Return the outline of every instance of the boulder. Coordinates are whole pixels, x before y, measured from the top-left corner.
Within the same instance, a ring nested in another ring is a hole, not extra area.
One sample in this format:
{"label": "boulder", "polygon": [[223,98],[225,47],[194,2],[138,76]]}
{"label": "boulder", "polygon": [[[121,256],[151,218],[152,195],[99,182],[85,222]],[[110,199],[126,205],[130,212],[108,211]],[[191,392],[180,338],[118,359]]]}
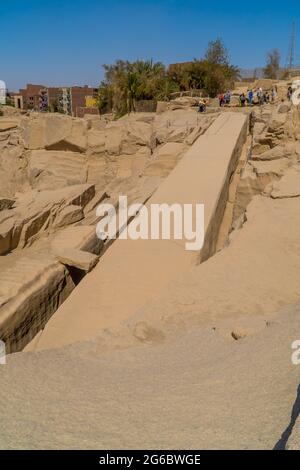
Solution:
{"label": "boulder", "polygon": [[51,191],[31,191],[16,197],[13,209],[6,209],[0,212],[1,253],[11,251],[18,247],[23,247],[30,245],[44,233],[51,231],[52,228],[58,228],[75,223],[83,219],[83,208],[95,197],[95,189],[94,185],[85,184]]}
{"label": "boulder", "polygon": [[99,155],[104,154],[105,150],[105,134],[104,130],[98,130],[92,129],[88,131],[88,148],[91,152],[91,154],[94,154]]}
{"label": "boulder", "polygon": [[70,225],[75,223],[78,222],[84,218],[84,214],[82,208],[82,207],[74,205],[70,205],[65,207],[58,213],[58,214],[55,220],[54,225],[55,228],[58,228]]}
{"label": "boulder", "polygon": [[267,132],[268,131],[269,133],[273,133],[277,134],[280,129],[283,129],[284,123],[285,125],[287,119],[287,115],[282,113],[275,113],[272,117],[272,118],[268,126]]}
{"label": "boulder", "polygon": [[0,131],[1,133],[7,131],[17,128],[19,123],[18,121],[10,120],[12,119],[8,120],[5,118],[0,118]]}
{"label": "boulder", "polygon": [[253,135],[256,136],[261,135],[263,132],[265,128],[266,124],[264,122],[260,122],[256,121],[253,127]]}
{"label": "boulder", "polygon": [[33,150],[30,155],[28,169],[28,176],[31,186],[38,189],[58,189],[73,185],[82,184],[87,181],[87,164],[84,156],[78,153],[57,151]]}
{"label": "boulder", "polygon": [[56,257],[59,262],[67,266],[71,266],[89,273],[96,265],[98,263],[99,257],[93,254],[72,248],[67,248],[62,252],[57,252]]}
{"label": "boulder", "polygon": [[277,109],[277,113],[281,114],[283,113],[287,113],[291,110],[291,106],[292,106],[290,102],[284,102],[279,105]]}
{"label": "boulder", "polygon": [[235,328],[231,333],[232,338],[237,341],[242,339],[246,337],[247,335],[247,331],[241,328]]}
{"label": "boulder", "polygon": [[152,127],[149,123],[141,121],[134,121],[136,122],[129,121],[126,127],[126,136],[122,143],[122,153],[127,153],[126,148],[129,144],[130,146],[134,145],[137,152],[139,146],[145,146],[150,147],[151,140],[152,134]]}
{"label": "boulder", "polygon": [[118,124],[117,126],[116,123],[113,123],[108,125],[106,129],[105,144],[105,152],[109,155],[120,155],[121,151],[122,142],[124,137],[125,132],[123,128]]}
{"label": "boulder", "polygon": [[67,134],[59,141],[51,145],[46,145],[46,148],[56,150],[64,150],[76,152],[85,152],[87,149],[87,123],[83,120],[72,120],[72,124],[71,131]]}
{"label": "boulder", "polygon": [[253,154],[253,159],[260,160],[266,160],[264,161],[280,159],[285,157],[287,158],[291,156],[292,152],[292,151],[291,147],[287,146],[277,146],[271,149],[269,147],[264,151],[260,153],[257,153],[257,152]]}
{"label": "boulder", "polygon": [[255,156],[263,154],[269,150],[270,150],[270,146],[266,144],[262,144],[257,142],[255,143],[254,144],[252,150],[252,155]]}
{"label": "boulder", "polygon": [[50,207],[46,207],[32,217],[28,217],[30,221],[24,220],[24,224],[21,231],[20,239],[18,244],[22,248],[34,241],[38,233],[45,230],[50,216]]}
{"label": "boulder", "polygon": [[254,168],[249,164],[247,164],[242,174],[236,190],[236,197],[233,214],[233,222],[236,222],[242,218],[245,211],[248,205],[254,196],[262,193],[265,187],[265,183],[257,175]]}
{"label": "boulder", "polygon": [[259,191],[258,193],[266,195],[270,195],[274,182],[278,181],[284,174],[284,173],[291,163],[289,159],[284,158],[275,160],[267,161],[252,161],[248,163],[253,169],[254,172],[257,177],[257,183],[256,187]]}
{"label": "boulder", "polygon": [[[72,118],[66,116],[53,114],[49,114],[43,118],[44,134],[44,138],[43,147],[50,149],[57,150],[66,150],[63,148],[61,149],[56,147],[61,145],[67,138],[72,132],[73,122]],[[73,150],[72,148],[68,150]]]}
{"label": "boulder", "polygon": [[34,114],[29,118],[23,119],[23,135],[25,148],[32,150],[43,149],[82,152],[86,151],[87,147],[87,131],[88,125],[87,121],[76,119],[63,115],[49,113],[41,116],[40,114],[36,115]]}
{"label": "boulder", "polygon": [[271,192],[271,197],[274,199],[281,198],[279,199],[285,198],[300,197],[300,168],[296,167],[291,167],[278,182],[273,183],[273,188]]}
{"label": "boulder", "polygon": [[184,96],[186,97],[180,97],[173,100],[169,102],[169,108],[170,110],[174,110],[183,108],[194,107],[198,106],[199,102],[199,98]]}
{"label": "boulder", "polygon": [[26,149],[30,150],[43,149],[45,145],[45,139],[44,120],[43,120],[37,116],[33,116],[30,118],[26,118],[22,121],[23,135],[24,145]]}
{"label": "boulder", "polygon": [[67,248],[72,248],[78,250],[86,251],[94,254],[99,255],[101,250],[103,246],[103,242],[97,236],[96,231],[94,225],[79,225],[75,226],[70,226],[57,232],[51,244],[51,251],[54,255],[59,252],[64,253]]}

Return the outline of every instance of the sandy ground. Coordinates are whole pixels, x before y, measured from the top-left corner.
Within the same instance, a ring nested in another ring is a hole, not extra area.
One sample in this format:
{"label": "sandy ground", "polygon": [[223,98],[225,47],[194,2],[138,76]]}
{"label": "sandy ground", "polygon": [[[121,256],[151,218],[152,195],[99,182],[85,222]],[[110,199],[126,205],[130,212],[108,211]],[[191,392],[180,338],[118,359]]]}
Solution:
{"label": "sandy ground", "polygon": [[10,356],[6,366],[1,366],[0,413],[0,449],[73,449],[77,448],[122,449],[146,448],[227,449],[273,449],[290,423],[292,407],[296,400],[300,369],[291,362],[291,343],[300,336],[299,322],[300,306],[296,306],[277,318],[267,327],[256,335],[237,341],[223,337],[211,329],[190,331],[173,341],[167,341],[104,354],[98,350],[98,341],[70,346],[63,349],[33,353],[22,353]]}

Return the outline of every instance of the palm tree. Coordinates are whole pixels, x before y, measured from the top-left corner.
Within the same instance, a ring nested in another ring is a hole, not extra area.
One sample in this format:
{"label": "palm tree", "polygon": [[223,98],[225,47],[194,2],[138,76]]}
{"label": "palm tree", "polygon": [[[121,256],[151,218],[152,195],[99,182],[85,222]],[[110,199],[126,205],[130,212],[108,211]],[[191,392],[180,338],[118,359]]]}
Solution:
{"label": "palm tree", "polygon": [[137,73],[138,72],[131,71],[129,73],[128,71],[126,78],[125,87],[127,102],[127,112],[130,113],[131,111],[135,111],[135,102],[137,98],[138,89],[139,87],[139,77]]}

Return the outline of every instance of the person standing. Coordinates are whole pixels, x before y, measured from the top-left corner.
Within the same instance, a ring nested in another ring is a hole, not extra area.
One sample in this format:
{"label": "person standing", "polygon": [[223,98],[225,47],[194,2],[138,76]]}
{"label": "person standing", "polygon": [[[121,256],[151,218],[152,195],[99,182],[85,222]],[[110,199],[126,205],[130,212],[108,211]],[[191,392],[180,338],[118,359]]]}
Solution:
{"label": "person standing", "polygon": [[253,95],[254,97],[253,92],[253,91],[251,88],[248,92],[248,102],[250,106],[253,106]]}
{"label": "person standing", "polygon": [[258,90],[257,94],[259,102],[259,104],[261,107],[264,103],[264,94],[262,89],[261,86]]}
{"label": "person standing", "polygon": [[258,104],[261,105],[261,98],[260,89],[257,89],[257,96]]}
{"label": "person standing", "polygon": [[241,107],[245,107],[246,99],[246,97],[244,93],[243,92],[240,96],[240,103]]}
{"label": "person standing", "polygon": [[225,104],[229,106],[230,105],[231,97],[231,92],[228,90],[225,95]]}

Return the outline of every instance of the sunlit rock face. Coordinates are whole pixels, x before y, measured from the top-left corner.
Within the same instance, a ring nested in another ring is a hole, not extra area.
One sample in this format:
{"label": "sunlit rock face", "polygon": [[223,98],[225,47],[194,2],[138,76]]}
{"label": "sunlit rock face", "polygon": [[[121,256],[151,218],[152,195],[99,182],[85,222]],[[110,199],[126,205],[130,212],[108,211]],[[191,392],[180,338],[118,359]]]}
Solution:
{"label": "sunlit rock face", "polygon": [[292,101],[294,105],[294,106],[298,106],[300,103],[300,80],[295,80],[292,85],[293,93],[292,97]]}
{"label": "sunlit rock face", "polygon": [[4,81],[0,80],[0,104],[5,105],[6,103],[6,85]]}

